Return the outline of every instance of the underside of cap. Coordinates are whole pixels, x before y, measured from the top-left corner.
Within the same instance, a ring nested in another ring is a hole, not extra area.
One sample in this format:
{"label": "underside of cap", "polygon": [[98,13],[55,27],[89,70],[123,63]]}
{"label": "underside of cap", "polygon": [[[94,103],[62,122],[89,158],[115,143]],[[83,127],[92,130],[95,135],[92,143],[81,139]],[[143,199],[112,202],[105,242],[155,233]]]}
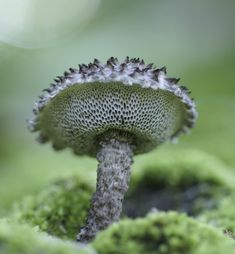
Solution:
{"label": "underside of cap", "polygon": [[116,58],[110,58],[106,64],[102,64],[97,60],[88,65],[80,65],[80,69],[72,69],[63,76],[56,79],[56,83],[51,85],[44,93],[36,103],[33,111],[35,116],[27,123],[31,131],[39,131],[39,141],[43,143],[51,139],[54,149],[62,149],[68,147],[72,148],[76,154],[95,156],[100,143],[107,138],[114,138],[123,139],[131,145],[135,154],[147,152],[151,150],[166,140],[176,138],[180,133],[189,131],[187,130],[193,127],[197,114],[194,101],[190,99],[188,90],[185,87],[177,85],[178,79],[170,78],[166,78],[166,68],[157,69],[153,68],[152,64],[146,65],[143,60],[126,58],[123,63],[119,63]]}

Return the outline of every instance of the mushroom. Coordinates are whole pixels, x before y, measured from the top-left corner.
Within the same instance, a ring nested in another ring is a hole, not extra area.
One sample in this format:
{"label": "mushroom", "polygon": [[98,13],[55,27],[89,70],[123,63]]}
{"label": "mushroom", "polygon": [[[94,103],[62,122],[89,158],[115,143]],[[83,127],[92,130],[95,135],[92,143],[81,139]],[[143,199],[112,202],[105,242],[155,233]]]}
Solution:
{"label": "mushroom", "polygon": [[166,77],[166,68],[155,69],[152,64],[146,65],[143,60],[136,58],[131,59],[128,57],[120,64],[117,58],[112,57],[104,64],[95,59],[93,63],[79,65],[79,69],[70,68],[63,76],[58,76],[55,81],[43,94],[33,108],[34,116],[28,123],[30,130],[40,132],[38,139],[42,144],[51,139],[54,149],[59,150],[68,147],[72,149],[76,155],[97,156],[98,163],[96,191],[93,195],[85,226],[81,230],[77,237],[77,241],[87,242],[94,238],[97,232],[104,229],[119,219],[121,212],[124,195],[127,190],[130,176],[130,168],[133,161],[133,155],[149,152],[168,139],[175,140],[179,134],[186,132],[193,127],[197,114],[194,101],[189,96],[189,92],[186,87],[177,85],[178,79]]}

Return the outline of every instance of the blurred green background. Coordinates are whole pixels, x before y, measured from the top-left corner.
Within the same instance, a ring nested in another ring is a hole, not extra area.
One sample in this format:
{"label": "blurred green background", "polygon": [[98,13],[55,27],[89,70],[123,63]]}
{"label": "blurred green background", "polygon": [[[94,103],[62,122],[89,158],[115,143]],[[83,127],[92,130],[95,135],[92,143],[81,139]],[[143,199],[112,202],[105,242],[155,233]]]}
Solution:
{"label": "blurred green background", "polygon": [[[146,0],[53,0],[49,1],[23,0],[0,0],[0,184],[0,214],[6,214],[8,209],[14,201],[26,194],[40,189],[53,179],[76,172],[85,175],[94,182],[95,176],[96,160],[85,157],[76,157],[68,150],[60,152],[53,151],[50,145],[39,145],[35,140],[35,136],[26,129],[26,119],[30,118],[33,104],[42,89],[47,87],[54,77],[61,74],[70,67],[76,67],[80,63],[88,63],[95,58],[105,61],[109,56],[115,56],[122,60],[127,56],[143,58],[147,62],[154,62],[158,67],[167,66],[168,70],[168,76],[181,77],[181,84],[189,87],[196,101],[199,114],[198,121],[195,128],[190,135],[181,136],[178,145],[165,144],[153,152],[157,157],[166,152],[169,156],[175,151],[183,148],[190,149],[198,149],[214,155],[228,165],[231,169],[235,168],[235,70],[235,0],[200,0],[196,1],[188,0]],[[141,163],[152,154],[137,156],[134,168],[140,167]]]}

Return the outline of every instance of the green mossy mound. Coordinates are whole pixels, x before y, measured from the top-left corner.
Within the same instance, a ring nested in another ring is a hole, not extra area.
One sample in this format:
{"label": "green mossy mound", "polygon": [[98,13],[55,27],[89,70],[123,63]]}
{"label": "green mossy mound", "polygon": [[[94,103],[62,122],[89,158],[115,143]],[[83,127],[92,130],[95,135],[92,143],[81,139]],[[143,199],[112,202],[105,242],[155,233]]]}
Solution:
{"label": "green mossy mound", "polygon": [[21,222],[26,222],[34,226],[38,226],[40,230],[44,231],[51,235],[66,239],[76,239],[76,235],[79,231],[80,227],[84,225],[87,212],[89,207],[90,199],[93,189],[90,185],[76,176],[72,176],[55,182],[50,185],[37,195],[26,197],[21,203],[17,204],[13,215]]}
{"label": "green mossy mound", "polygon": [[231,173],[220,161],[213,157],[202,152],[194,150],[181,150],[172,154],[163,153],[158,156],[149,157],[143,164],[142,169],[133,174],[129,191],[124,201],[123,214],[125,216],[133,218],[144,216],[152,207],[165,211],[174,210],[186,213],[191,216],[198,216],[204,212],[215,210],[219,207],[223,197],[231,194],[234,191],[233,182],[234,177]]}
{"label": "green mossy mound", "polygon": [[98,234],[92,245],[97,250],[99,254],[143,254],[141,253],[150,254],[210,254],[235,253],[235,242],[213,228],[188,217],[185,215],[174,212],[157,212],[149,214],[146,218],[141,218],[133,220],[129,219],[125,219],[118,223],[114,224],[106,230]]}
{"label": "green mossy mound", "polygon": [[49,254],[93,254],[96,252],[90,247],[86,247],[67,241],[63,241],[55,237],[50,236],[45,233],[40,232],[35,228],[30,227],[29,225],[23,224],[19,224],[12,220],[12,222],[2,219],[0,221],[0,253],[3,254],[44,254],[42,253]]}

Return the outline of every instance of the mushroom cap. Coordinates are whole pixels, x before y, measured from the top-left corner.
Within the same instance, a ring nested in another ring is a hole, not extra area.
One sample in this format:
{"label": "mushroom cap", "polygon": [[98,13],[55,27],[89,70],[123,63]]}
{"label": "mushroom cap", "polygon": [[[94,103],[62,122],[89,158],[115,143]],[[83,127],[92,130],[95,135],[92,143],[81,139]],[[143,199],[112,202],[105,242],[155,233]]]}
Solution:
{"label": "mushroom cap", "polygon": [[95,156],[102,141],[114,138],[127,142],[132,146],[134,154],[144,153],[151,150],[168,139],[175,139],[180,133],[187,132],[189,128],[192,128],[197,117],[194,101],[189,97],[189,93],[186,87],[177,85],[178,79],[166,77],[166,68],[157,69],[152,67],[152,64],[146,65],[143,60],[126,58],[123,63],[119,63],[117,58],[111,57],[106,64],[102,64],[96,59],[88,65],[79,65],[79,69],[71,69],[62,76],[55,79],[56,83],[50,86],[35,104],[33,117],[28,123],[30,130],[40,132],[38,140],[43,143],[51,140],[54,148],[58,150],[68,147],[72,148],[75,153],[79,155],[86,155]]}

